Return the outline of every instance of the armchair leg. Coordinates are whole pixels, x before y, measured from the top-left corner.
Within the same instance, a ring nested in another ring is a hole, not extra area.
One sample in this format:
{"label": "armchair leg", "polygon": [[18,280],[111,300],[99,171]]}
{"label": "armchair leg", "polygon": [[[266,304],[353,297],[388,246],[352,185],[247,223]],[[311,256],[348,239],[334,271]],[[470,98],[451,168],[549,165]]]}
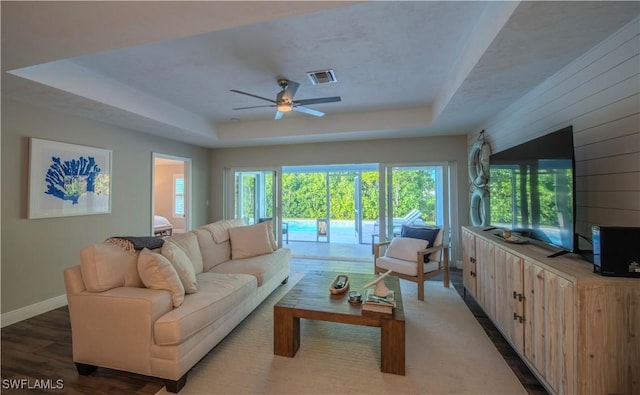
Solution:
{"label": "armchair leg", "polygon": [[417,283],[418,291],[418,300],[423,301],[424,301],[424,283],[425,282],[421,281]]}

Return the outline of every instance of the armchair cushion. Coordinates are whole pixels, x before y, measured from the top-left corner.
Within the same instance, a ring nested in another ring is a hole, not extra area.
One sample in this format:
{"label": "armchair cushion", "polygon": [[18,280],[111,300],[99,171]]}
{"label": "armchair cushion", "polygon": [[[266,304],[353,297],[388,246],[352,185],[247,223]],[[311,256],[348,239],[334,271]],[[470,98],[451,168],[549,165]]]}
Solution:
{"label": "armchair cushion", "polygon": [[[395,273],[410,276],[418,276],[418,266],[415,259],[411,261],[384,256],[376,259],[375,265],[385,270],[391,270]],[[439,269],[439,266],[438,262],[423,263],[423,273],[428,273]]]}
{"label": "armchair cushion", "polygon": [[[429,242],[428,245],[432,247],[439,246],[442,242],[441,229],[437,227],[415,226],[403,225],[401,229],[401,236],[427,240]],[[425,263],[435,257],[430,257],[430,254],[426,254],[424,260],[425,258]],[[434,260],[439,261],[440,259],[432,259]]]}
{"label": "armchair cushion", "polygon": [[429,242],[425,240],[421,239],[406,237],[394,237],[391,241],[384,255],[388,257],[407,261],[411,261],[415,265],[417,254],[418,251],[423,250],[428,246]]}

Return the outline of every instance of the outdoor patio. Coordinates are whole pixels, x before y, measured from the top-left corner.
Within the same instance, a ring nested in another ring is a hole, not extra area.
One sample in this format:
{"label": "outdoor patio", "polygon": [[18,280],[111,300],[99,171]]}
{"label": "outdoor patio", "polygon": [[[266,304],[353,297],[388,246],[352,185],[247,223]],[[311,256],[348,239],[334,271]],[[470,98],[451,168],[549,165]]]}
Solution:
{"label": "outdoor patio", "polygon": [[[290,248],[295,258],[316,259],[326,259],[369,262],[373,262],[372,246],[371,241],[374,234],[374,221],[362,221],[362,245],[355,229],[355,220],[337,220],[329,222],[328,231],[328,237],[318,234],[317,222],[313,220],[284,219],[283,223],[288,227],[288,244],[286,234],[283,238],[283,247]],[[375,240],[377,243],[377,232]]]}

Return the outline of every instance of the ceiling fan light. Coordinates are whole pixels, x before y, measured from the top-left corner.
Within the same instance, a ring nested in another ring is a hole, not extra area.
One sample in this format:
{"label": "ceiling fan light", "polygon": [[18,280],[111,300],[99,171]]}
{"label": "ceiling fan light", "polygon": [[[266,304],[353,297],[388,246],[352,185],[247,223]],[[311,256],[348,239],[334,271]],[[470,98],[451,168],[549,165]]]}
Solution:
{"label": "ceiling fan light", "polygon": [[292,104],[288,103],[277,104],[277,110],[281,112],[288,112],[292,111]]}

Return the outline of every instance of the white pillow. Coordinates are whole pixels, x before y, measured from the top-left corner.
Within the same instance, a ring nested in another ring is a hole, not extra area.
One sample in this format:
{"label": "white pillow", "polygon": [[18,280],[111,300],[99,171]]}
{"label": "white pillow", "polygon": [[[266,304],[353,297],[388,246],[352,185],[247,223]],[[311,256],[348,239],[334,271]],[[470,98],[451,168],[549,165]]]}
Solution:
{"label": "white pillow", "polygon": [[80,264],[82,276],[86,287],[90,292],[100,292],[119,287],[142,287],[143,284],[139,276],[136,264],[138,259],[137,254],[131,254],[116,245],[107,243],[98,243],[84,248],[80,252]]}
{"label": "white pillow", "polygon": [[417,261],[417,251],[427,248],[429,242],[426,240],[403,237],[394,237],[391,241],[385,253],[385,256],[408,261]]}
{"label": "white pillow", "polygon": [[184,287],[186,293],[189,294],[197,292],[197,288],[195,270],[193,264],[185,252],[177,245],[168,240],[163,243],[161,252],[163,256],[167,258],[171,263],[176,271]]}
{"label": "white pillow", "polygon": [[190,232],[179,234],[174,235],[167,239],[165,239],[165,242],[171,242],[175,244],[179,247],[184,251],[191,262],[194,268],[196,274],[203,272],[203,260],[200,248],[197,237],[195,233],[190,231]]}
{"label": "white pillow", "polygon": [[137,266],[142,281],[147,288],[161,290],[166,290],[170,292],[172,296],[173,307],[178,307],[183,303],[185,294],[185,289],[177,273],[169,260],[165,257],[146,248],[140,252],[138,259]]}
{"label": "white pillow", "polygon": [[270,242],[273,251],[276,251],[278,248],[278,246],[274,236],[273,222],[274,221],[271,220],[263,222],[267,224],[267,229]]}
{"label": "white pillow", "polygon": [[269,228],[268,223],[264,222],[253,225],[236,227],[229,229],[230,242],[232,251],[232,259],[236,259],[247,258],[271,253],[275,250],[273,250],[269,235]]}

